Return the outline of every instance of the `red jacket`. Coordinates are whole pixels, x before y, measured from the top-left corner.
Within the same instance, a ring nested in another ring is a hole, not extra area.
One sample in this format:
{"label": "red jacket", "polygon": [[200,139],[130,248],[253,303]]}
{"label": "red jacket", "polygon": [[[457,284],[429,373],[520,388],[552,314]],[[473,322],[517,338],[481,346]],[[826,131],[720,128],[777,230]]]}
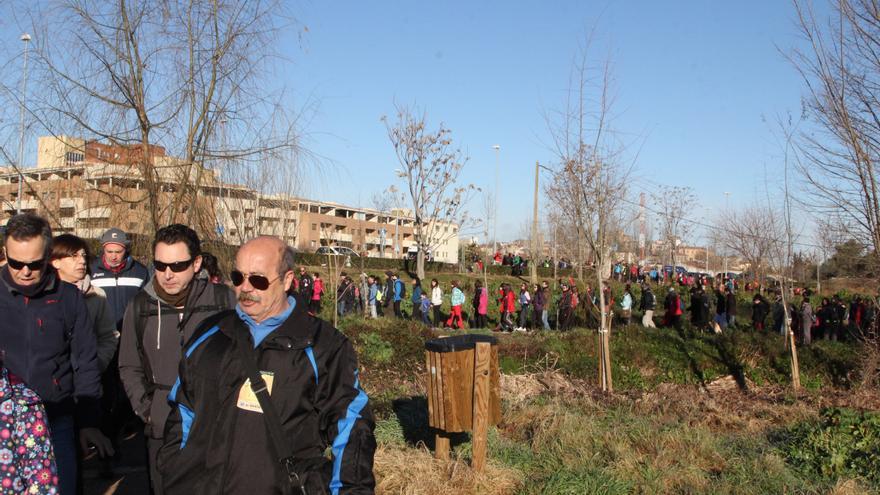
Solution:
{"label": "red jacket", "polygon": [[320,300],[324,290],[323,284],[323,280],[317,277],[314,281],[313,286],[311,300]]}
{"label": "red jacket", "polygon": [[516,301],[516,297],[513,291],[506,291],[504,298],[505,305],[504,307],[504,311],[509,312],[515,312]]}

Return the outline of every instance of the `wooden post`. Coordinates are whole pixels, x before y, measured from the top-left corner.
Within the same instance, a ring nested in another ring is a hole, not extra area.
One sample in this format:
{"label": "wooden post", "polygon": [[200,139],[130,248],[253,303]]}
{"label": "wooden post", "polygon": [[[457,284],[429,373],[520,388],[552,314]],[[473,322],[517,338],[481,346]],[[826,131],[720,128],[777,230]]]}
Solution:
{"label": "wooden post", "polygon": [[475,471],[482,471],[486,463],[488,437],[490,382],[490,371],[491,345],[486,342],[477,342],[475,349],[473,417],[472,460],[472,466]]}
{"label": "wooden post", "polygon": [[790,343],[792,378],[793,389],[797,392],[800,388],[799,368],[796,344],[794,333],[789,323],[786,323],[787,331],[789,337],[788,342]]}
{"label": "wooden post", "polygon": [[450,456],[450,439],[445,432],[438,431],[435,436],[435,458],[441,460],[449,460]]}
{"label": "wooden post", "polygon": [[610,329],[605,332],[603,340],[603,348],[605,357],[604,361],[605,367],[605,378],[606,392],[613,393],[612,369],[611,365],[610,342]]}

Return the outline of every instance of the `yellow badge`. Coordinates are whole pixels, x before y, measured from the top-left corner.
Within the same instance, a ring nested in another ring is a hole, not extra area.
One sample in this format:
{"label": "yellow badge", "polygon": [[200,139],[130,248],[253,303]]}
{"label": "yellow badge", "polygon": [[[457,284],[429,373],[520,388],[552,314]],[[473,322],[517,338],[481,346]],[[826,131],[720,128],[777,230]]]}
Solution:
{"label": "yellow badge", "polygon": [[[242,386],[240,390],[237,403],[237,407],[244,410],[261,413],[263,412],[258,400],[251,388],[250,380],[248,378]],[[267,390],[271,395],[274,376],[273,372],[268,372],[261,371],[261,376],[266,384]]]}

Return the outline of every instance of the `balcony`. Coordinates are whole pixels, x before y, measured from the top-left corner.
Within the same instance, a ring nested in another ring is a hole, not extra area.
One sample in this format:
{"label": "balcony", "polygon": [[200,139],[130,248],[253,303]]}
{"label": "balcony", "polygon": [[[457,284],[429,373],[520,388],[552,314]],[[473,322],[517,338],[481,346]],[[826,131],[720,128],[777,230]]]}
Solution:
{"label": "balcony", "polygon": [[77,212],[77,218],[83,219],[102,218],[110,218],[111,211],[109,207],[94,207],[81,210]]}
{"label": "balcony", "polygon": [[327,235],[322,234],[321,239],[328,239],[339,242],[352,242],[354,237],[350,234],[338,233],[334,232]]}
{"label": "balcony", "polygon": [[60,208],[73,208],[77,209],[81,206],[82,202],[82,198],[60,198]]}

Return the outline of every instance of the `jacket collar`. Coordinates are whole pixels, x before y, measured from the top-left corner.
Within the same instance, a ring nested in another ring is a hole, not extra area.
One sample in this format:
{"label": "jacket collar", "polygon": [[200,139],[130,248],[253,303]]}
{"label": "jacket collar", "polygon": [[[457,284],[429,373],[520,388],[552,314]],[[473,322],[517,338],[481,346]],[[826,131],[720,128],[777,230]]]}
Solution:
{"label": "jacket collar", "polygon": [[[258,346],[262,347],[301,348],[311,346],[314,342],[314,338],[317,327],[313,325],[308,312],[308,302],[299,295],[287,296],[294,299],[290,313],[262,339]],[[236,316],[232,318],[232,323],[228,325],[221,325],[221,330],[231,338],[236,339],[242,333],[247,336],[253,336],[251,331],[250,323],[255,323],[248,315],[241,313],[236,305]],[[279,315],[263,322],[263,325],[274,318],[281,319],[283,315]],[[248,317],[246,321],[242,316]]]}
{"label": "jacket collar", "polygon": [[[8,266],[3,266],[0,272],[0,279],[9,292],[13,295],[23,295],[32,298],[37,297],[47,292],[53,291],[56,287],[58,283],[58,279],[53,269],[46,269],[43,276],[37,284],[26,289],[16,285],[11,280],[11,276],[8,271]],[[50,268],[47,264],[47,268]]]}

